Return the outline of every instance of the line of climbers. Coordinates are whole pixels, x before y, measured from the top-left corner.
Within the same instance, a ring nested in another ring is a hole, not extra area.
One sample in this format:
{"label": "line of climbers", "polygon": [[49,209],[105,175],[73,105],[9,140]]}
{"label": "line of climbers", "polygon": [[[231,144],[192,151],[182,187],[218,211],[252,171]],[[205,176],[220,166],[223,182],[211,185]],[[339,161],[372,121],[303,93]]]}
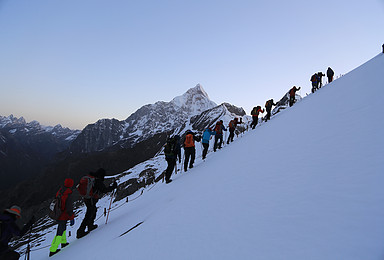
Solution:
{"label": "line of climbers", "polygon": [[[165,179],[166,183],[170,183],[173,170],[177,171],[177,159],[181,164],[181,145],[184,149],[184,171],[187,172],[188,168],[193,168],[196,155],[195,142],[202,142],[203,149],[202,154],[202,159],[205,160],[207,155],[211,136],[215,136],[214,147],[214,152],[222,148],[223,142],[223,131],[228,131],[221,119],[216,124],[214,128],[207,127],[201,136],[189,130],[185,133],[185,137],[181,140],[180,136],[176,135],[167,139],[164,149],[165,158],[168,165],[165,171]],[[81,238],[99,226],[94,223],[96,217],[97,209],[96,204],[103,194],[110,192],[117,188],[117,184],[115,181],[111,186],[105,187],[104,180],[106,173],[104,169],[100,168],[95,173],[91,172],[87,175],[82,177],[79,184],[76,186],[86,206],[86,213],[82,222],[77,232],[77,239]],[[60,251],[59,246],[63,248],[69,244],[66,238],[66,229],[68,221],[72,227],[75,222],[75,216],[73,210],[73,201],[72,196],[74,183],[73,179],[68,178],[64,180],[64,184],[57,192],[54,201],[51,203],[49,216],[57,222],[57,231],[50,248],[49,257]],[[8,245],[12,237],[17,236],[22,236],[30,230],[35,220],[34,215],[21,230],[15,223],[17,219],[21,218],[21,208],[15,205],[10,208],[5,210],[0,216],[0,259],[19,259],[20,255],[19,253],[11,249]],[[312,83],[312,93],[322,87],[322,77],[326,75],[319,71],[313,75],[310,80]],[[229,134],[227,144],[233,141],[234,136],[237,125],[243,123],[241,119],[235,118],[228,123]],[[259,114],[265,112],[260,106],[256,106],[251,110],[252,122],[250,126],[253,130],[257,126],[259,119]],[[277,105],[272,98],[265,103],[265,108],[266,114],[265,121],[270,120],[272,107]],[[289,91],[289,107],[295,103],[296,92],[302,88],[294,86]],[[333,81],[334,71],[328,66],[327,75],[329,83]]]}
{"label": "line of climbers", "polygon": [[[195,147],[195,141],[200,142],[201,139],[203,148],[202,155],[202,159],[205,160],[208,152],[209,142],[212,135],[215,136],[214,146],[213,148],[214,152],[222,147],[223,143],[223,131],[227,131],[227,129],[224,125],[223,120],[219,120],[216,124],[214,128],[208,127],[203,132],[202,137],[198,135],[190,130],[186,131],[183,141],[180,140],[180,136],[176,135],[167,139],[164,149],[165,158],[168,165],[164,173],[166,182],[167,184],[171,182],[171,176],[173,171],[177,172],[177,158],[180,164],[182,160],[181,155],[181,143],[183,147],[185,157],[184,162],[184,171],[187,172],[189,163],[189,168],[193,168],[196,150]],[[265,111],[259,106],[254,107],[251,112],[252,120],[250,126],[253,130],[257,126],[260,113],[264,113],[266,110],[265,122],[271,119],[272,106],[277,106],[273,99],[271,99],[266,101],[265,106]],[[237,125],[243,123],[241,119],[235,118],[229,122],[228,127],[230,133],[226,144],[228,144],[233,141],[235,130]],[[311,77],[312,85],[312,92],[322,87],[322,77],[326,75],[321,72],[318,72]],[[289,97],[289,106],[291,107],[296,101],[296,92],[302,88],[294,86],[288,91]],[[329,66],[327,72],[328,81],[329,83],[333,81],[334,72]]]}
{"label": "line of climbers", "polygon": [[[322,87],[322,77],[326,75],[321,72],[319,72],[314,74],[313,74],[310,79],[310,80],[312,83],[312,87],[311,92],[313,93],[317,90]],[[334,71],[329,67],[328,66],[327,73],[328,83],[331,83],[333,80],[334,75]]]}
{"label": "line of climbers", "polygon": [[[195,142],[201,142],[203,147],[202,155],[202,159],[205,160],[208,152],[209,144],[211,136],[215,136],[214,147],[214,153],[217,149],[221,149],[224,142],[223,137],[223,131],[228,131],[221,119],[216,124],[214,128],[208,127],[204,130],[202,136],[190,130],[186,130],[185,137],[181,140],[180,135],[176,135],[168,138],[164,146],[164,150],[165,158],[167,162],[167,167],[164,173],[166,183],[172,183],[171,176],[174,170],[177,174],[177,159],[180,163],[182,162],[181,155],[181,145],[184,149],[184,159],[183,166],[184,172],[188,172],[188,168],[192,169],[196,157],[196,153]],[[230,133],[226,142],[228,144],[233,141],[234,136],[236,128],[238,124],[243,124],[242,119],[235,118],[229,122],[228,127],[229,133]]]}

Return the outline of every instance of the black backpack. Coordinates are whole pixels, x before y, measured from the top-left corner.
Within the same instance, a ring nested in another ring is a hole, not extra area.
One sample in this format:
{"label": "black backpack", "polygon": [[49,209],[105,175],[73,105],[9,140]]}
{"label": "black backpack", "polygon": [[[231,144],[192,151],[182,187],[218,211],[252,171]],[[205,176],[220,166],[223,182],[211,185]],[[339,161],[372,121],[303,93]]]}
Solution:
{"label": "black backpack", "polygon": [[168,138],[166,143],[164,147],[164,153],[166,157],[170,157],[175,155],[175,151],[176,141],[174,137],[170,138]]}

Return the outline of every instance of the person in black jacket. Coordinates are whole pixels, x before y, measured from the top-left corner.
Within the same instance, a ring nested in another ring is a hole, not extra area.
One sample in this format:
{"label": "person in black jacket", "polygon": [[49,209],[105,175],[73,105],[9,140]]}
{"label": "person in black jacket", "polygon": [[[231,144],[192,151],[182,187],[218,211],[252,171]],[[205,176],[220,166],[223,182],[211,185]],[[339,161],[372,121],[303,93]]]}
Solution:
{"label": "person in black jacket", "polygon": [[[101,168],[94,173],[89,173],[90,177],[94,177],[95,179],[93,187],[92,186],[93,196],[90,198],[83,198],[84,202],[86,206],[86,213],[84,218],[77,232],[77,238],[80,238],[86,235],[91,231],[97,228],[99,226],[93,223],[96,217],[97,209],[96,205],[100,197],[104,194],[112,191],[117,188],[117,184],[115,181],[110,187],[106,187],[104,183],[104,178],[106,174],[105,169]],[[85,232],[86,227],[89,228]]]}
{"label": "person in black jacket", "polygon": [[333,80],[334,72],[329,66],[327,70],[328,83],[331,83]]}
{"label": "person in black jacket", "polygon": [[8,244],[13,236],[23,236],[30,229],[33,224],[35,220],[34,216],[30,219],[26,225],[21,229],[15,223],[17,219],[21,218],[21,208],[15,205],[8,209],[3,210],[5,211],[0,216],[1,229],[0,246],[0,259],[6,259],[8,260],[19,259],[20,255],[19,253],[9,248]]}
{"label": "person in black jacket", "polygon": [[318,89],[322,87],[322,77],[326,75],[321,72],[318,72],[317,75],[317,80],[318,78],[317,83],[318,83],[317,88]]}
{"label": "person in black jacket", "polygon": [[267,101],[265,105],[266,112],[267,112],[265,120],[266,123],[269,119],[270,121],[271,113],[272,106],[276,106],[276,104],[275,104],[273,99],[271,99]]}
{"label": "person in black jacket", "polygon": [[179,159],[179,163],[181,163],[181,139],[179,135],[175,135],[174,137],[176,142],[176,145],[175,150],[176,154]]}
{"label": "person in black jacket", "polygon": [[171,177],[172,173],[176,166],[177,157],[179,156],[179,162],[181,162],[180,153],[181,155],[180,143],[180,138],[179,136],[175,136],[167,139],[167,141],[164,147],[164,152],[166,160],[168,164],[168,166],[165,172],[165,180],[167,184],[171,182],[172,182]]}

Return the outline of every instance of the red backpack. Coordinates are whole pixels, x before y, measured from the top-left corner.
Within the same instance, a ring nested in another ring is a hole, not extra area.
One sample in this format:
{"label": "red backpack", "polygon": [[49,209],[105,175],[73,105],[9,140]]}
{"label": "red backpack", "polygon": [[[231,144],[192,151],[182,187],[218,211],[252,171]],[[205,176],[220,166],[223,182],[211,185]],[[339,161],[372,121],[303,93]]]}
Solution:
{"label": "red backpack", "polygon": [[217,123],[215,127],[215,130],[216,134],[222,134],[222,128],[220,123]]}
{"label": "red backpack", "polygon": [[95,182],[95,178],[92,176],[88,175],[81,177],[79,184],[77,185],[77,189],[79,192],[79,193],[83,198],[88,199],[94,197],[93,188]]}
{"label": "red backpack", "polygon": [[193,134],[187,134],[185,138],[184,147],[193,147],[195,146],[194,141]]}
{"label": "red backpack", "polygon": [[230,129],[234,129],[235,128],[235,124],[234,120],[231,120],[229,123],[229,127]]}

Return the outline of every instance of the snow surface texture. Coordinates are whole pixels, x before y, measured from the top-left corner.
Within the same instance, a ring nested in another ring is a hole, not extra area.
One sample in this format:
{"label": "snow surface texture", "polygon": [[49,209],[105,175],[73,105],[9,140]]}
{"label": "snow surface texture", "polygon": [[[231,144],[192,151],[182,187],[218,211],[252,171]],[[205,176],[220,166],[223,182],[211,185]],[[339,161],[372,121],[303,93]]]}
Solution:
{"label": "snow surface texture", "polygon": [[[118,208],[124,201],[115,203],[106,226],[104,216],[98,220],[99,228],[78,241],[73,234],[69,239],[70,245],[51,259],[263,259],[298,259],[357,260],[384,259],[384,168],[383,159],[384,151],[383,122],[381,112],[381,100],[384,95],[382,80],[384,65],[384,55],[380,54],[365,64],[298,102],[292,107],[278,114],[270,121],[257,127],[215,153],[210,152],[205,163],[198,159],[194,168],[172,176],[174,181],[170,184],[159,183],[143,192],[139,198],[131,201]],[[31,259],[48,259],[49,249],[32,251]],[[69,228],[74,234],[83,217],[83,211],[76,219],[75,228]],[[41,246],[49,245],[55,233],[51,231]],[[99,202],[100,207],[107,207],[110,199],[106,197]],[[137,225],[134,229],[120,236]],[[98,216],[103,212],[99,209]]]}

